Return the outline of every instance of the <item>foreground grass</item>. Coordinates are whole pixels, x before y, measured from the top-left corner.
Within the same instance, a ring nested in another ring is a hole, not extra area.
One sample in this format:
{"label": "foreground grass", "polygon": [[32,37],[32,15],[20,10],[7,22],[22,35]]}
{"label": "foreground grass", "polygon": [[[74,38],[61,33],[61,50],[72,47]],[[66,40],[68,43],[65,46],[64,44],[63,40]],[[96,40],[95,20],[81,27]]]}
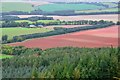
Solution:
{"label": "foreground grass", "polygon": [[118,56],[120,56],[119,53],[120,49],[118,48],[78,48],[69,47],[57,48],[53,48],[45,50],[34,49],[30,49],[23,47],[11,47],[11,49],[7,47],[5,47],[3,48],[5,52],[9,49],[11,50],[12,49],[13,54],[16,55],[14,58],[10,58],[6,59],[3,60],[3,66],[2,64],[3,70],[3,78],[69,78],[84,80],[88,78],[90,78],[93,80],[99,79],[101,80],[105,79],[106,80],[112,80],[112,78],[117,79],[119,80],[120,74],[120,68],[118,67],[120,64],[120,62],[118,62],[119,58]]}
{"label": "foreground grass", "polygon": [[2,29],[2,35],[8,35],[8,39],[12,39],[13,36],[16,36],[28,34],[38,33],[42,33],[46,32],[51,31],[51,29],[41,28],[0,28],[1,31]]}

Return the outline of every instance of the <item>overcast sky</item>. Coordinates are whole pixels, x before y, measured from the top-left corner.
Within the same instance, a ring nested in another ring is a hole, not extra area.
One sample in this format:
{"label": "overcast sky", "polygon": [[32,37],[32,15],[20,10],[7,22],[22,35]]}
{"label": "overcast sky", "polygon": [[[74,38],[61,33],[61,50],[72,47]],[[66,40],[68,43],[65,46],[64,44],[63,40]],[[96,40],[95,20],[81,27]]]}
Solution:
{"label": "overcast sky", "polygon": [[2,0],[0,1],[11,2],[15,2],[28,1],[46,1],[59,2],[118,2],[120,0]]}

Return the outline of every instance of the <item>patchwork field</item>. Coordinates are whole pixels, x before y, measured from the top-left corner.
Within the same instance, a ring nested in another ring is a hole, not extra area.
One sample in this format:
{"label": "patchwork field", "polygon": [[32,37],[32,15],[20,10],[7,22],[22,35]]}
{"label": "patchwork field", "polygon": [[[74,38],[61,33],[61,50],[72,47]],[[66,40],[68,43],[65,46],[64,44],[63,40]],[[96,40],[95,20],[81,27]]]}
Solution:
{"label": "patchwork field", "polygon": [[51,31],[50,29],[42,28],[23,28],[19,27],[21,28],[0,28],[1,31],[2,29],[2,35],[8,35],[8,39],[10,39],[14,36],[24,35],[27,34],[40,33]]}
{"label": "patchwork field", "polygon": [[115,47],[118,46],[118,26],[112,26],[110,27],[101,29],[91,30],[78,32],[72,33],[61,35],[54,36],[42,38],[33,39],[21,42],[13,43],[7,45],[16,46],[24,46],[32,48],[33,47],[38,47],[44,49],[58,47],[72,46],[75,47],[87,47],[91,48],[96,47],[110,47],[111,45]]}

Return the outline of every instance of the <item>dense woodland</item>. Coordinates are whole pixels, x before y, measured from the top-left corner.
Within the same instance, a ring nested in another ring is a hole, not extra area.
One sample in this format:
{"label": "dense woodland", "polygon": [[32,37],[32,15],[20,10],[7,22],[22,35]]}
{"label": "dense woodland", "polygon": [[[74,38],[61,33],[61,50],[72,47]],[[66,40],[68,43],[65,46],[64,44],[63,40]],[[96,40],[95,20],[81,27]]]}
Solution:
{"label": "dense woodland", "polygon": [[51,49],[43,50],[37,48],[33,49],[27,48],[20,46],[16,47],[4,46],[2,48],[2,53],[5,54],[13,55],[14,56],[13,58],[3,59],[2,62],[2,72],[3,78],[44,78],[75,78],[79,79],[79,78],[83,79],[87,79],[90,78],[95,80],[96,79],[107,79],[109,80],[113,78],[119,78],[120,76],[120,66],[119,68],[120,62],[119,63],[120,55],[120,48],[112,48],[112,45],[111,48],[96,48],[92,49],[88,48],[75,48],[69,47],[59,48],[55,48]]}
{"label": "dense woodland", "polygon": [[[8,40],[8,36],[7,35],[3,35],[2,38],[2,43],[6,43],[19,42],[23,41],[27,39],[38,38],[50,36],[63,34],[75,32],[80,31],[94,29],[103,28],[108,27],[112,25],[114,25],[114,23],[112,22],[110,22],[102,20],[100,21],[80,21],[80,22],[78,20],[77,24],[79,24],[81,22],[82,22],[82,26],[84,24],[91,24],[92,26],[77,27],[73,28],[57,28],[57,27],[53,29],[55,30],[43,33],[38,33],[25,35],[15,36],[11,39],[13,40]],[[76,23],[73,21],[72,21],[72,22]]]}

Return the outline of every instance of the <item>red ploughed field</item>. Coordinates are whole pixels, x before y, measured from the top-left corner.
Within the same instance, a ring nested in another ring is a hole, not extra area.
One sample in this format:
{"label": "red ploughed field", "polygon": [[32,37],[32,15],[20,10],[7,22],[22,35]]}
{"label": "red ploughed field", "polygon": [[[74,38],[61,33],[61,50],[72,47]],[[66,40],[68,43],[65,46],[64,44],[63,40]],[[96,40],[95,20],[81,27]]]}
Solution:
{"label": "red ploughed field", "polygon": [[25,46],[31,48],[35,48],[37,47],[43,49],[51,48],[60,47],[72,46],[73,47],[85,47],[89,48],[102,47],[110,47],[111,45],[115,47],[119,46],[118,45],[118,26],[114,25],[116,26],[112,26],[107,28],[98,29],[94,30],[90,30],[77,32],[66,34],[54,36],[42,38],[40,38],[28,40],[22,42],[12,43],[8,45],[15,46]]}

